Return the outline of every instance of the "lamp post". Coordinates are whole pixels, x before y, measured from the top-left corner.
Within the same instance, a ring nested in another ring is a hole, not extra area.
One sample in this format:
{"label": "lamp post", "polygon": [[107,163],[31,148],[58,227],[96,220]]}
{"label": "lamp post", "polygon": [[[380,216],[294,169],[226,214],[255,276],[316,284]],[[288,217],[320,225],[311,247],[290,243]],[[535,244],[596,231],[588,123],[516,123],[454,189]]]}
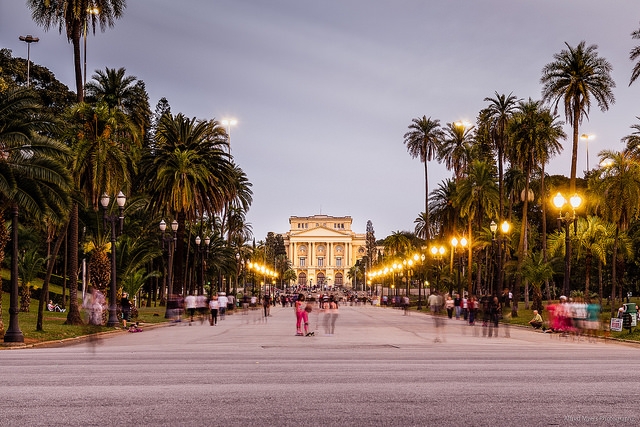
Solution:
{"label": "lamp post", "polygon": [[[444,254],[446,250],[442,245],[438,247],[435,246],[431,247],[430,251],[432,255],[437,261],[436,268],[436,288],[440,289],[439,288],[439,284],[441,264]],[[432,287],[430,289],[430,294],[434,293]]]}
{"label": "lamp post", "polygon": [[[461,282],[461,272],[462,268],[463,258],[464,251],[468,243],[467,239],[463,236],[459,241],[456,237],[452,237],[451,244],[453,248],[452,253],[452,257],[457,250],[459,244],[461,249],[458,256],[457,273],[457,288],[458,294],[462,295]],[[450,293],[452,292],[450,288]]]}
{"label": "lamp post", "polygon": [[99,13],[99,9],[95,7],[87,9],[88,16],[85,20],[84,27],[84,54],[83,87],[83,100],[84,100],[86,84],[87,72],[87,42],[88,22],[89,18],[93,15],[97,15]]}
{"label": "lamp post", "polygon": [[204,240],[204,245],[202,248],[201,244],[202,240],[200,236],[196,236],[195,241],[197,251],[200,255],[200,265],[198,285],[198,290],[199,294],[204,294],[204,287],[206,263],[206,259],[208,256],[210,239],[207,235]]}
{"label": "lamp post", "polygon": [[11,209],[11,214],[12,220],[11,225],[12,229],[11,234],[12,245],[11,274],[11,282],[10,305],[9,311],[10,315],[9,320],[9,326],[4,336],[4,342],[9,343],[24,343],[24,336],[19,327],[18,312],[19,314],[19,289],[18,276],[19,272],[18,263],[18,207],[15,203]]}
{"label": "lamp post", "polygon": [[225,119],[221,120],[221,124],[226,127],[229,148],[228,146],[228,153],[230,156],[231,148],[231,143],[230,145],[231,137],[231,126],[235,126],[237,124],[237,120],[232,118],[230,119]]}
{"label": "lamp post", "polygon": [[19,36],[19,40],[20,40],[27,43],[28,49],[27,70],[27,88],[30,87],[30,44],[33,43],[37,43],[40,39],[31,35],[26,35],[28,36]]}
{"label": "lamp post", "polygon": [[[502,291],[504,282],[503,261],[502,253],[503,251],[502,244],[504,241],[504,250],[506,254],[506,250],[507,234],[509,233],[511,225],[506,219],[500,226],[501,235],[497,235],[498,226],[493,220],[489,226],[492,233],[492,246],[497,254],[497,264],[496,273],[492,278],[493,283],[492,290],[496,295]],[[495,279],[497,276],[497,285]]]}
{"label": "lamp post", "polygon": [[238,279],[240,267],[240,260],[241,256],[240,253],[236,253],[235,257],[236,261],[236,274],[234,288],[234,299],[237,294],[238,280]]}
{"label": "lamp post", "polygon": [[[116,201],[118,206],[118,215],[108,215],[108,208],[110,201],[110,196],[104,192],[100,200],[103,210],[103,222],[105,229],[109,223],[111,226],[111,283],[110,290],[109,317],[107,323],[107,327],[116,327],[119,323],[117,316],[117,293],[116,262],[116,240],[118,236],[122,234],[124,221],[124,206],[126,202],[126,197],[121,190],[116,197]],[[116,222],[118,226],[116,229]]]}
{"label": "lamp post", "polygon": [[414,257],[415,262],[420,261],[421,270],[422,276],[421,274],[421,279],[418,288],[418,303],[417,310],[422,310],[422,290],[424,282],[424,264],[425,258],[426,258],[424,254],[419,255],[415,254]]}
{"label": "lamp post", "polygon": [[[564,270],[563,295],[568,295],[570,288],[570,276],[571,242],[569,235],[569,224],[573,222],[574,224],[574,233],[577,233],[577,222],[576,209],[582,204],[582,200],[579,195],[575,194],[568,201],[559,191],[553,199],[554,206],[559,210],[558,223],[558,227],[564,225],[565,233],[565,261]],[[567,204],[568,202],[571,207],[571,211],[563,215],[563,209]]]}
{"label": "lamp post", "polygon": [[177,232],[179,224],[175,219],[172,221],[171,226],[172,236],[166,236],[165,233],[167,225],[163,218],[160,223],[159,227],[162,233],[162,245],[163,251],[167,243],[167,256],[168,260],[167,265],[167,273],[165,277],[167,293],[167,302],[165,303],[166,309],[165,318],[171,317],[170,308],[168,301],[172,298],[173,290],[173,278],[172,274],[173,266],[173,253],[175,248],[175,244],[177,240]]}
{"label": "lamp post", "polygon": [[595,138],[595,135],[591,134],[585,134],[587,133],[580,135],[580,138],[585,140],[586,150],[586,168],[588,172],[589,170],[589,140]]}

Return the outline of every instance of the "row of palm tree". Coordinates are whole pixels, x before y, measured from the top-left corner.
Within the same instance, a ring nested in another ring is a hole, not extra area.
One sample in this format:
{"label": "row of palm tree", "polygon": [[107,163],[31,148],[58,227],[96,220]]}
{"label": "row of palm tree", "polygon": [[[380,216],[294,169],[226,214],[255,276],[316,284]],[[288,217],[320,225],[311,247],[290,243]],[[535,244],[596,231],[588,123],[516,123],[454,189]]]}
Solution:
{"label": "row of palm tree", "polygon": [[[442,240],[463,232],[472,241],[467,254],[467,287],[470,292],[491,289],[482,285],[484,258],[481,253],[489,247],[492,235],[488,229],[489,222],[507,219],[520,225],[518,231],[510,236],[509,253],[513,270],[511,287],[516,301],[520,299],[520,290],[525,290],[525,300],[528,306],[528,283],[533,284],[536,297],[541,276],[547,289],[547,298],[551,298],[549,282],[558,274],[549,275],[556,257],[568,249],[569,259],[588,258],[587,279],[571,276],[574,283],[585,282],[585,294],[589,293],[592,259],[597,258],[599,269],[609,261],[612,302],[621,297],[618,270],[623,263],[621,256],[631,263],[628,247],[619,254],[620,237],[626,242],[630,239],[625,233],[640,213],[640,199],[636,193],[640,181],[638,148],[639,125],[631,126],[636,132],[623,139],[628,147],[620,152],[604,151],[599,155],[609,166],[586,172],[584,181],[576,177],[577,144],[580,124],[588,116],[593,100],[603,112],[615,101],[612,90],[616,86],[610,74],[612,66],[597,53],[597,46],[580,42],[576,47],[568,45],[542,71],[542,99],[521,100],[512,94],[498,94],[484,99],[489,104],[478,115],[474,126],[453,122],[441,126],[439,120],[424,116],[413,119],[404,136],[404,143],[410,155],[424,163],[425,177],[425,210],[416,219],[415,235],[423,239],[422,246],[428,246],[433,239]],[[580,220],[567,248],[558,244],[560,236],[564,239],[564,229],[548,222],[547,213],[551,193],[559,190],[571,194],[579,192],[588,198],[581,215],[589,215],[588,227]],[[563,149],[561,141],[567,138],[556,110],[562,104],[568,125],[572,127],[572,161],[568,183],[558,176],[550,186],[546,181],[545,165]],[[433,192],[429,192],[427,163],[434,160],[444,163],[452,173],[452,178],[441,182]],[[549,227],[555,231],[547,243],[547,231]],[[631,82],[636,79],[640,66],[636,66]],[[580,253],[574,256],[571,249],[576,244]],[[631,55],[631,59],[639,57],[636,48]],[[600,298],[602,298],[602,274],[600,274]],[[517,316],[517,304],[512,313]],[[392,243],[387,250],[393,252]],[[415,249],[407,248],[405,253]]]}

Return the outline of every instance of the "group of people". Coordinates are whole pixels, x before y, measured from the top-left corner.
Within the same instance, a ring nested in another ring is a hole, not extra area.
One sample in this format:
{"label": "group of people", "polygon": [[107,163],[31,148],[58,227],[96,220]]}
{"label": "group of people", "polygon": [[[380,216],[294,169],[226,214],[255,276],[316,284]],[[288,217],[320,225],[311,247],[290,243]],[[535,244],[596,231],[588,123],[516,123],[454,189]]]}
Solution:
{"label": "group of people", "polygon": [[471,327],[475,325],[478,317],[478,313],[482,312],[482,326],[487,327],[487,330],[483,330],[483,334],[490,337],[494,335],[494,328],[496,337],[499,322],[502,317],[502,304],[501,300],[498,296],[485,294],[481,296],[479,300],[475,295],[468,296],[461,296],[457,293],[453,295],[448,293],[443,296],[437,291],[429,295],[427,301],[432,315],[437,316],[441,314],[443,308],[446,310],[448,319],[453,319],[454,315],[456,320],[464,319]]}
{"label": "group of people", "polygon": [[[82,307],[85,312],[86,321],[88,325],[99,326],[104,324],[105,318],[106,299],[103,293],[91,286],[84,295]],[[120,301],[120,306],[123,325],[123,328],[127,328],[131,315],[132,304],[128,298],[128,292],[123,292]]]}
{"label": "group of people", "polygon": [[[296,318],[296,336],[315,336],[315,331],[309,331],[309,316],[314,310],[314,303],[311,301],[306,301],[304,294],[299,294],[295,300],[294,306],[294,310]],[[332,336],[335,331],[335,326],[338,316],[339,305],[337,299],[334,295],[327,295],[326,302],[324,298],[319,298],[318,310],[323,316],[323,324],[326,336]]]}

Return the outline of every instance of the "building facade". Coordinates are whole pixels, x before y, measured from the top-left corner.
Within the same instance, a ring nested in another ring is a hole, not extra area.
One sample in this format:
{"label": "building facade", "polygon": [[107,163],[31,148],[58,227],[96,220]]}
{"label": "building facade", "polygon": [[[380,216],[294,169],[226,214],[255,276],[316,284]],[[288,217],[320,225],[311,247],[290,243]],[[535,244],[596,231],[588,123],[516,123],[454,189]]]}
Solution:
{"label": "building facade", "polygon": [[336,217],[325,215],[315,215],[304,217],[293,216],[289,218],[290,229],[283,237],[288,259],[292,262],[292,269],[297,272],[297,285],[313,287],[317,286],[331,288],[335,286],[353,287],[353,283],[348,273],[358,260],[366,256],[366,234],[356,234],[352,229],[352,220],[351,216]]}

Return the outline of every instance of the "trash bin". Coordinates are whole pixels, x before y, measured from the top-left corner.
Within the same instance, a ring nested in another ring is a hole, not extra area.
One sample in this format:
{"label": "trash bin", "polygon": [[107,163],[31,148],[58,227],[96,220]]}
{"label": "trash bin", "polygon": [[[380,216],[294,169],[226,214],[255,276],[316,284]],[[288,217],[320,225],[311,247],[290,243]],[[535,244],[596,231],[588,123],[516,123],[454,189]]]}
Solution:
{"label": "trash bin", "polygon": [[[625,314],[629,314],[630,320],[630,326],[627,327],[635,327],[637,324],[637,307],[636,303],[625,303],[624,306],[624,312]],[[625,328],[628,326],[624,326]]]}

